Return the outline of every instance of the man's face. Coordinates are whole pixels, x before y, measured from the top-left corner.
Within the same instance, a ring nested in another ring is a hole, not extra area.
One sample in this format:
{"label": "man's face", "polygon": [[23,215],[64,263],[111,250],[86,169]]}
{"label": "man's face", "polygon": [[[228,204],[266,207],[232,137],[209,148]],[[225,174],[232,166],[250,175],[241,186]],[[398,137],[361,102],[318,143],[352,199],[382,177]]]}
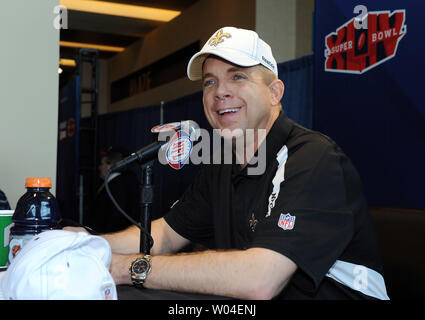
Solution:
{"label": "man's face", "polygon": [[[272,108],[270,103],[271,95],[270,88],[265,83],[259,66],[249,67],[241,67],[230,63],[217,57],[212,56],[206,59],[203,69],[203,99],[204,111],[209,122],[213,128],[222,130],[227,129],[232,131],[239,128],[245,133],[245,129],[270,129],[275,119],[273,116],[276,108]],[[223,138],[230,138],[224,134]]]}
{"label": "man's face", "polygon": [[101,160],[99,167],[99,174],[101,179],[104,180],[108,171],[111,167],[111,165],[107,163],[106,158],[104,157],[102,157]]}

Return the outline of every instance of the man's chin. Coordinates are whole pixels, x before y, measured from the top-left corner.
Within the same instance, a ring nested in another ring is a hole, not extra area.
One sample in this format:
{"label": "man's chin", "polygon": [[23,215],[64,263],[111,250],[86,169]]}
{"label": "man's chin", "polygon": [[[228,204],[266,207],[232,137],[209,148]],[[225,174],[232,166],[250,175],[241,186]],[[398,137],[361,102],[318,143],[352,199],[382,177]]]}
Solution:
{"label": "man's chin", "polygon": [[236,140],[241,138],[244,137],[244,130],[240,128],[236,128],[232,129],[230,128],[226,128],[224,129],[219,129],[220,131],[219,133],[224,140]]}

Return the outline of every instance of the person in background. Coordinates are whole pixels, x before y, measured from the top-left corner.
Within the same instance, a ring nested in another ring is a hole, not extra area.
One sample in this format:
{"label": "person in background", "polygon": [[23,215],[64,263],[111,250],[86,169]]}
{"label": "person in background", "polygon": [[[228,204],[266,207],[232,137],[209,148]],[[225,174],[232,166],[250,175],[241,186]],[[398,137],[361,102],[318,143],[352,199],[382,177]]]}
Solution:
{"label": "person in background", "polygon": [[8,201],[6,196],[4,192],[0,189],[0,210],[9,210],[11,209]]}
{"label": "person in background", "polygon": [[[92,210],[87,220],[86,225],[96,231],[101,233],[112,232],[122,230],[131,225],[131,223],[115,206],[106,191],[104,180],[109,169],[115,164],[127,156],[127,151],[123,148],[117,146],[115,147],[109,147],[106,152],[102,152],[102,155],[99,167],[99,173],[102,183],[98,189]],[[130,170],[125,169],[113,173],[109,176],[108,185],[110,190],[114,198],[122,209],[130,216],[137,221],[139,220],[139,207],[138,203],[139,191],[139,186],[137,176]]]}

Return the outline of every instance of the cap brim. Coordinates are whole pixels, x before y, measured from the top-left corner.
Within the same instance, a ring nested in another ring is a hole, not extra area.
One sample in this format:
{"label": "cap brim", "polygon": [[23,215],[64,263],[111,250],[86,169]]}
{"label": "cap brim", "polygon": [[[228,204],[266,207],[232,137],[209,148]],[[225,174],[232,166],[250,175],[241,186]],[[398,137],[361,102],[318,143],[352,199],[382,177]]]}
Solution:
{"label": "cap brim", "polygon": [[260,64],[260,62],[238,51],[231,49],[223,48],[201,51],[194,55],[190,60],[188,64],[187,71],[188,78],[191,80],[198,80],[202,79],[202,68],[204,60],[206,59],[208,55],[215,55],[234,64],[245,67],[248,67]]}

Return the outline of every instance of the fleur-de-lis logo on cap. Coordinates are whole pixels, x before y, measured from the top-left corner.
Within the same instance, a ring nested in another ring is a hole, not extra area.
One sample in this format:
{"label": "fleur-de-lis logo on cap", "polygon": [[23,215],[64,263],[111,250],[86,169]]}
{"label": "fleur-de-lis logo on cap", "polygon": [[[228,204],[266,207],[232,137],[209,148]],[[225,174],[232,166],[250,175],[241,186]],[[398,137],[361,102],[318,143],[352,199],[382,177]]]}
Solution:
{"label": "fleur-de-lis logo on cap", "polygon": [[216,46],[224,41],[224,38],[229,38],[232,36],[228,33],[223,33],[223,30],[221,29],[217,31],[215,35],[211,37],[208,43],[208,44],[212,46]]}

